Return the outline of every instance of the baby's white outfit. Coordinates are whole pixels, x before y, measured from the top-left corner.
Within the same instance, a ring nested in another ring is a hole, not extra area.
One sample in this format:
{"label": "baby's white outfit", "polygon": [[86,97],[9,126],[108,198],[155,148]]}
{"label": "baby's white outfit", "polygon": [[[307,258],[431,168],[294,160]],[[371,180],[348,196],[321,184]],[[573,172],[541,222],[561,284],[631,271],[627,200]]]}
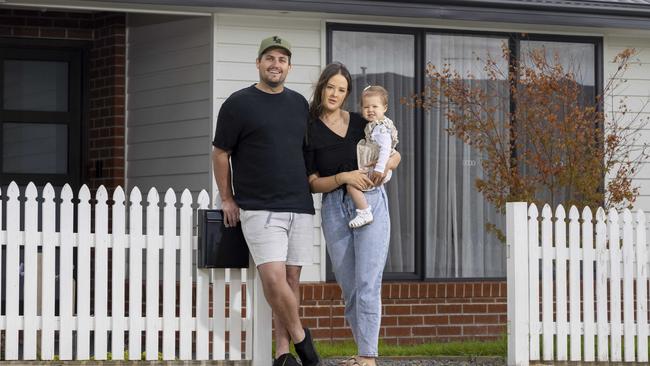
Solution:
{"label": "baby's white outfit", "polygon": [[[374,168],[372,170],[383,173],[386,165],[390,156],[395,152],[395,148],[398,142],[398,133],[393,122],[385,116],[384,119],[368,123],[364,129],[366,139],[362,139],[357,145],[357,156],[359,169],[364,170],[368,169],[367,165],[376,161]],[[389,172],[382,183],[388,182],[392,176],[392,172]]]}
{"label": "baby's white outfit", "polygon": [[[368,123],[364,129],[365,137],[357,145],[357,157],[359,170],[372,170],[383,173],[390,156],[395,152],[395,148],[398,142],[398,133],[392,121],[385,116],[384,119]],[[356,215],[349,223],[350,228],[358,228],[372,222],[373,220],[372,209],[369,205],[366,209],[356,209]],[[383,184],[389,181],[393,173],[389,171],[382,183]],[[368,164],[376,162],[374,168],[368,168]],[[374,187],[367,190],[375,189]]]}

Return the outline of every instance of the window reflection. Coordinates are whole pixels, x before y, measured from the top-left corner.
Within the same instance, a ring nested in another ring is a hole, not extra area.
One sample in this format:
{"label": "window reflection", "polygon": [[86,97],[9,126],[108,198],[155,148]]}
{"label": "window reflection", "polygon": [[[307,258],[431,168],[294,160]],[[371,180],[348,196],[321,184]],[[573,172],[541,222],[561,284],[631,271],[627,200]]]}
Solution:
{"label": "window reflection", "polygon": [[21,60],[5,60],[4,65],[3,106],[5,110],[18,110],[64,112],[68,111],[68,62]]}
{"label": "window reflection", "polygon": [[2,167],[3,173],[25,174],[66,174],[68,157],[68,129],[66,125],[60,124],[4,123],[2,127]]}

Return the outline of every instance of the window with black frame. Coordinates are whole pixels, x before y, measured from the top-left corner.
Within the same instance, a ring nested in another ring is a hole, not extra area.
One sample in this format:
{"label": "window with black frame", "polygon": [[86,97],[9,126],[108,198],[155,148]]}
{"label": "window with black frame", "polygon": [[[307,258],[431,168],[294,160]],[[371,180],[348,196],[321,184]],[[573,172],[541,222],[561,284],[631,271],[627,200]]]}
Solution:
{"label": "window with black frame", "polygon": [[69,183],[76,187],[80,181],[81,116],[82,112],[81,95],[82,89],[81,50],[63,48],[59,49],[29,48],[0,44],[0,175],[0,184],[5,185],[14,180],[20,185],[25,185],[31,181],[40,186],[48,182],[58,186]]}
{"label": "window with black frame", "polygon": [[416,160],[412,158],[415,151],[414,141],[415,111],[401,104],[400,97],[408,94],[415,90],[415,66],[413,57],[415,50],[415,36],[411,34],[400,34],[365,32],[333,31],[331,35],[331,60],[341,61],[346,65],[352,76],[352,86],[347,108],[352,111],[359,111],[360,93],[367,85],[381,85],[389,91],[389,99],[387,116],[393,120],[399,132],[399,150],[402,157],[402,163],[386,186],[391,216],[391,243],[385,271],[391,273],[416,273],[415,244],[415,212],[414,208],[415,196],[415,166]]}
{"label": "window with black frame", "polygon": [[[400,143],[397,148],[402,155],[402,163],[387,186],[391,216],[391,246],[385,272],[385,279],[405,279],[407,274],[420,279],[471,278],[504,278],[506,269],[506,249],[504,244],[485,228],[487,221],[503,229],[506,220],[475,188],[475,179],[482,176],[481,154],[446,132],[449,124],[443,110],[433,108],[425,113],[400,104],[400,99],[421,91],[425,82],[424,65],[431,63],[437,66],[447,65],[463,74],[472,74],[474,86],[497,91],[509,99],[510,88],[506,76],[501,80],[489,80],[483,69],[487,57],[502,63],[499,67],[508,71],[508,61],[502,58],[502,45],[511,46],[511,54],[534,47],[544,47],[550,52],[557,52],[566,57],[560,62],[577,62],[582,65],[579,81],[585,92],[585,101],[594,103],[598,86],[596,74],[600,39],[584,37],[541,36],[474,32],[449,32],[421,29],[340,24],[328,24],[328,61],[339,61],[347,66],[353,77],[352,94],[347,108],[358,111],[358,99],[360,92],[366,85],[379,84],[389,91],[390,99],[387,115],[395,121],[400,135]],[[499,118],[507,118],[507,113],[503,112]]]}

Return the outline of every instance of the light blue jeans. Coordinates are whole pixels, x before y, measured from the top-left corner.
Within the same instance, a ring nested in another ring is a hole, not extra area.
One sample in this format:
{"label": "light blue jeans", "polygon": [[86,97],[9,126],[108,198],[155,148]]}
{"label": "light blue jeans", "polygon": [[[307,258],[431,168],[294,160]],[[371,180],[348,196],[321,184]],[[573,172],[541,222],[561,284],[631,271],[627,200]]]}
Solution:
{"label": "light blue jeans", "polygon": [[360,356],[374,357],[378,356],[378,341],[381,319],[381,283],[389,246],[390,225],[387,196],[383,186],[364,193],[373,213],[374,219],[372,223],[356,229],[349,228],[348,223],[356,215],[354,204],[343,188],[323,195],[322,208],[321,207],[322,226],[327,248],[337,282],[342,290],[345,303],[345,317],[351,328]]}

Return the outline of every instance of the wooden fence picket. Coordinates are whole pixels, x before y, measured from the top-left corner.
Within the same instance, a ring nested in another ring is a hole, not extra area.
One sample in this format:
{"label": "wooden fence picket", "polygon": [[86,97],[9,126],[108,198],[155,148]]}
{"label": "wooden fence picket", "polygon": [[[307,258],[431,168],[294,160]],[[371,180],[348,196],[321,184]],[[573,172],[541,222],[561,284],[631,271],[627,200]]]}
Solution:
{"label": "wooden fence picket", "polygon": [[606,222],[605,212],[602,208],[598,208],[596,215],[596,249],[597,253],[596,274],[597,326],[597,339],[598,361],[607,361],[609,358],[608,347],[609,349],[609,323],[607,315],[607,283],[609,256],[608,258],[607,245]]}
{"label": "wooden fence picket", "polygon": [[[553,283],[553,277],[552,270],[554,249],[552,245],[553,236],[552,215],[550,206],[548,204],[543,206],[542,215],[542,283],[545,284]],[[553,310],[553,288],[547,285],[542,287],[542,314],[543,360],[552,360],[554,353],[554,335]]]}
{"label": "wooden fence picket", "polygon": [[112,360],[124,360],[124,332],[126,328],[124,314],[125,262],[126,264],[125,249],[126,238],[125,223],[125,195],[123,189],[119,186],[113,191],[112,222],[112,234],[111,257],[112,261],[111,270],[111,346]]}
{"label": "wooden fence picket", "polygon": [[530,325],[530,352],[529,356],[531,360],[540,360],[540,329],[539,292],[540,281],[539,270],[539,262],[540,256],[539,245],[539,216],[537,207],[533,202],[528,209],[528,219],[529,271],[529,286],[530,290],[529,303]]}
{"label": "wooden fence picket", "polygon": [[56,268],[56,239],[56,209],[54,201],[55,195],[52,185],[48,183],[43,190],[42,219],[42,226],[43,238],[42,249],[41,296],[41,316],[42,322],[40,351],[42,360],[52,360],[54,357],[54,339],[56,326],[55,319],[55,304]]}
{"label": "wooden fence picket", "polygon": [[555,251],[556,255],[555,268],[555,287],[556,291],[555,298],[556,309],[555,314],[556,320],[555,325],[556,331],[557,359],[563,361],[567,360],[567,337],[568,333],[567,312],[567,286],[566,273],[568,254],[567,256],[566,237],[566,215],[563,206],[559,205],[556,210],[555,233]]}
{"label": "wooden fence picket", "polygon": [[146,339],[145,346],[145,360],[158,360],[159,312],[159,254],[160,250],[159,217],[159,194],[153,186],[149,191],[147,198],[148,205],[146,211],[146,299],[146,328],[145,335]]}
{"label": "wooden fence picket", "polygon": [[610,336],[611,342],[610,361],[618,362],[622,360],[622,345],[621,341],[622,337],[621,320],[621,269],[620,264],[622,257],[620,248],[619,219],[618,212],[614,209],[610,209],[608,215],[608,233],[609,243],[610,263],[609,267],[610,271],[610,279],[609,283],[610,287]]}
{"label": "wooden fence picket", "polygon": [[96,192],[95,217],[95,237],[94,260],[94,313],[94,348],[93,353],[96,360],[107,360],[107,334],[109,327],[107,315],[108,295],[108,208],[107,204],[108,194],[103,184]]}
{"label": "wooden fence picket", "polygon": [[582,356],[581,349],[581,327],[580,304],[580,282],[580,226],[578,209],[573,205],[569,212],[569,305],[569,316],[570,336],[569,340],[570,346],[570,361],[580,361]]}
{"label": "wooden fence picket", "polygon": [[74,300],[74,291],[73,268],[74,264],[73,259],[74,233],[73,235],[74,223],[73,224],[74,210],[72,201],[73,197],[73,191],[67,183],[63,188],[61,194],[62,201],[60,208],[60,229],[61,233],[60,246],[60,270],[59,281],[60,285],[59,304],[60,323],[59,338],[59,354],[61,360],[73,360],[73,340],[74,320],[73,316]]}
{"label": "wooden fence picket", "polygon": [[138,264],[142,263],[142,253],[144,246],[144,237],[142,234],[142,205],[141,207],[142,196],[140,190],[135,186],[131,192],[129,198],[130,203],[129,214],[129,322],[129,333],[128,360],[141,360],[141,349],[142,331],[144,331],[141,305],[143,300],[142,291],[143,280],[142,267]]}
{"label": "wooden fence picket", "polygon": [[7,192],[7,212],[14,214],[8,214],[6,220],[7,241],[6,258],[5,316],[6,321],[5,336],[5,360],[19,360],[18,348],[19,342],[18,338],[19,332],[19,287],[21,282],[19,272],[20,230],[20,214],[14,213],[20,213],[20,204],[18,200],[19,192],[18,186],[13,181],[9,186]]}
{"label": "wooden fence picket", "polygon": [[623,260],[623,314],[624,338],[623,342],[624,352],[624,362],[631,362],[635,360],[635,353],[634,351],[636,334],[635,330],[633,289],[634,277],[634,259],[632,215],[629,209],[623,210],[623,246],[622,250]]}
{"label": "wooden fence picket", "polygon": [[246,291],[245,296],[246,300],[245,304],[246,308],[246,316],[245,318],[246,322],[245,333],[246,331],[245,344],[246,344],[245,351],[246,358],[250,358],[253,351],[253,340],[252,335],[253,331],[252,324],[253,318],[251,309],[254,307],[253,296],[253,287],[255,270],[243,269],[246,273]]}
{"label": "wooden fence picket", "polygon": [[242,273],[241,269],[230,269],[230,275],[229,292],[230,296],[228,318],[229,340],[229,360],[241,360],[241,343],[242,339],[241,335],[242,327],[242,311],[241,307],[242,303]]}
{"label": "wooden fence picket", "polygon": [[[169,188],[166,192],[164,199],[163,252],[163,309],[162,326],[163,330],[162,351],[162,356],[163,360],[173,360],[176,356],[176,349],[175,345],[176,333],[175,315],[176,309],[176,253],[177,247],[176,224],[176,197],[173,189]],[[152,263],[147,263],[149,267]]]}
{"label": "wooden fence picket", "polygon": [[[210,324],[209,315],[209,292],[210,278],[211,270],[203,269],[196,268],[196,352],[196,360],[209,360],[209,347],[208,349],[209,339]],[[202,190],[197,199],[198,209],[207,209],[209,205],[210,199],[206,191]],[[213,353],[215,346],[213,343]]]}
{"label": "wooden fence picket", "polygon": [[583,287],[583,305],[584,351],[584,361],[595,361],[595,337],[596,331],[594,317],[594,276],[593,276],[595,256],[593,241],[594,235],[592,218],[592,212],[589,207],[585,207],[582,212],[582,241],[583,263],[583,277],[582,281]]}
{"label": "wooden fence picket", "polygon": [[221,300],[226,298],[225,269],[212,269],[212,303],[213,309],[212,332],[212,359],[214,360],[225,359],[226,330],[225,303]]}
{"label": "wooden fence picket", "polygon": [[25,234],[24,249],[24,258],[22,271],[23,275],[23,338],[22,340],[23,346],[22,360],[36,360],[37,355],[36,353],[38,321],[37,315],[38,285],[38,277],[37,246],[41,238],[38,232],[38,203],[36,200],[38,193],[35,185],[30,182],[26,188],[25,193],[26,200],[24,204],[24,230]]}
{"label": "wooden fence picket", "polygon": [[76,351],[78,359],[88,359],[90,355],[90,297],[91,291],[90,284],[91,270],[90,266],[91,262],[91,221],[90,192],[87,186],[83,185],[79,192],[79,199],[77,221],[78,238],[77,255],[77,281],[76,302],[77,306],[76,341],[77,347]]}
{"label": "wooden fence picket", "polygon": [[[68,184],[62,187],[57,211],[57,198],[52,184],[45,184],[41,197],[34,183],[28,184],[22,197],[19,187],[13,181],[5,192],[0,191],[0,224],[6,211],[6,228],[0,227],[0,278],[6,281],[4,313],[0,314],[1,346],[5,360],[71,360],[132,360],[139,360],[143,357],[141,343],[145,344],[145,359],[154,361],[161,357],[166,360],[224,360],[226,356],[231,360],[255,359],[254,365],[265,363],[270,355],[270,317],[265,300],[259,294],[257,272],[243,269],[192,269],[192,262],[197,240],[194,230],[192,195],[186,188],[182,193],[179,208],[174,190],[166,190],[161,218],[158,192],[154,187],[148,191],[145,210],[139,188],[133,187],[126,203],[126,194],[120,186],[115,189],[111,201],[104,185],[98,188],[92,200],[90,189],[83,185],[76,195]],[[204,189],[197,198],[198,208],[207,208],[211,199]],[[265,342],[253,343],[255,326],[264,328]],[[126,284],[128,278],[128,316],[125,316]],[[256,312],[267,318],[257,324]],[[177,255],[181,267],[177,275]],[[192,290],[196,273],[196,293]],[[128,345],[125,345],[125,332],[128,332]],[[146,278],[143,274],[143,263],[146,267]],[[212,317],[209,312],[211,302],[213,311]],[[246,281],[246,293],[241,292]]]}
{"label": "wooden fence picket", "polygon": [[192,197],[189,190],[185,189],[182,194],[181,198],[180,221],[180,284],[179,309],[180,313],[179,354],[180,359],[192,359],[192,267],[192,210],[191,206],[192,202]]}
{"label": "wooden fence picket", "polygon": [[636,277],[636,308],[637,322],[636,326],[637,340],[637,362],[648,362],[648,293],[647,289],[648,281],[648,254],[646,236],[645,215],[643,211],[638,210],[636,214],[636,227],[635,231],[636,253],[636,265],[635,269]]}

